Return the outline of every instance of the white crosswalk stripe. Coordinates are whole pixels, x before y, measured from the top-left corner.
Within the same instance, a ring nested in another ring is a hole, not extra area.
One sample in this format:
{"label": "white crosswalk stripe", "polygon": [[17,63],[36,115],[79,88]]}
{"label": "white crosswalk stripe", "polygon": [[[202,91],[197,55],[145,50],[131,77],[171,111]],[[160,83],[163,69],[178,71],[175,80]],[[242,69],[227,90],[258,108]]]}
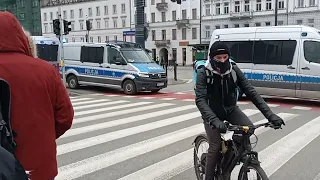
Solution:
{"label": "white crosswalk stripe", "polygon": [[[75,111],[75,116],[72,128],[57,140],[57,153],[59,165],[59,173],[56,180],[87,179],[151,180],[155,179],[160,180],[180,180],[182,175],[187,180],[196,179],[193,164],[193,149],[192,142],[197,135],[205,132],[200,113],[193,101],[170,102],[160,101],[149,98],[135,99],[117,96],[95,97],[82,97],[70,97]],[[282,172],[282,168],[297,157],[299,153],[310,146],[316,140],[320,141],[320,113],[309,113],[298,106],[293,110],[284,110],[271,105],[274,112],[285,120],[286,125],[283,130],[276,131],[269,128],[260,128],[255,131],[255,135],[259,137],[257,149],[262,167],[269,177],[277,177],[287,173],[298,173],[296,172]],[[256,124],[268,122],[258,109],[246,103],[238,103],[245,114]],[[319,180],[320,168],[303,179]],[[232,179],[236,179],[241,166],[237,166],[232,173]],[[233,133],[226,133],[223,138],[230,139]],[[250,141],[255,142],[256,138],[252,136]]]}

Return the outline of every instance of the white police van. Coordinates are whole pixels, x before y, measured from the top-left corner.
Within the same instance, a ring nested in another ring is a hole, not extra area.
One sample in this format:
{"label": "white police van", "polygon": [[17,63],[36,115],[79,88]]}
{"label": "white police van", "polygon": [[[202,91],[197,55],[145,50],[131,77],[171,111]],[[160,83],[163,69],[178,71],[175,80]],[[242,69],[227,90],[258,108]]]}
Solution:
{"label": "white police van", "polygon": [[123,89],[126,94],[134,94],[140,91],[148,91],[157,92],[162,89],[167,87],[167,77],[164,69],[153,61],[149,54],[139,44],[118,41],[113,43],[87,43],[83,42],[77,43],[64,43],[64,56],[65,62],[66,78],[69,88],[76,88],[80,85],[87,85],[111,87],[119,87]]}
{"label": "white police van", "polygon": [[250,81],[260,94],[270,96],[287,97],[305,99],[320,99],[320,30],[311,27],[298,25],[290,26],[249,27],[241,28],[218,29],[213,32],[209,47],[216,41],[222,41],[227,43],[230,48],[232,57]]}
{"label": "white police van", "polygon": [[58,38],[54,37],[36,36],[31,36],[31,37],[36,43],[38,55],[39,58],[48,62],[51,64],[59,71],[59,63],[60,59],[59,54],[59,47],[60,43]]}

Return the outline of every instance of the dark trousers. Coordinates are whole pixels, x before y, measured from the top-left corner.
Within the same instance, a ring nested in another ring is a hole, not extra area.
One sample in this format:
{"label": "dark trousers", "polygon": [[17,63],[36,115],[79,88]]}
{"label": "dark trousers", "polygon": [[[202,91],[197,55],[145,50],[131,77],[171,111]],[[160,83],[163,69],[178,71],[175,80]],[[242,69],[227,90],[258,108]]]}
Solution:
{"label": "dark trousers", "polygon": [[[213,180],[214,178],[214,171],[218,161],[220,160],[219,152],[221,148],[221,141],[220,136],[221,138],[219,131],[216,129],[212,129],[209,125],[205,124],[204,126],[208,139],[209,143],[209,147],[206,160],[205,180]],[[247,116],[237,107],[227,116],[226,121],[234,125],[251,125],[253,124]]]}

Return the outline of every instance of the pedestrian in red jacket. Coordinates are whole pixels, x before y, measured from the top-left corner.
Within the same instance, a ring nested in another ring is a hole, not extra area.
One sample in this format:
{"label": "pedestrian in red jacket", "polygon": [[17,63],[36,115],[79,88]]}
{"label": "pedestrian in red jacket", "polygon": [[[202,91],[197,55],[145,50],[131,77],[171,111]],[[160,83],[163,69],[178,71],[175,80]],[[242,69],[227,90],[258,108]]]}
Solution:
{"label": "pedestrian in red jacket", "polygon": [[30,180],[47,180],[52,179],[57,176],[56,144],[55,140],[65,133],[71,127],[74,115],[74,111],[67,92],[63,84],[59,74],[54,67],[45,61],[40,59],[34,58],[27,38],[19,22],[11,13],[5,12],[0,12],[0,77],[8,82],[11,88],[11,124],[12,128],[17,134],[15,140],[17,144],[16,157],[30,174]]}

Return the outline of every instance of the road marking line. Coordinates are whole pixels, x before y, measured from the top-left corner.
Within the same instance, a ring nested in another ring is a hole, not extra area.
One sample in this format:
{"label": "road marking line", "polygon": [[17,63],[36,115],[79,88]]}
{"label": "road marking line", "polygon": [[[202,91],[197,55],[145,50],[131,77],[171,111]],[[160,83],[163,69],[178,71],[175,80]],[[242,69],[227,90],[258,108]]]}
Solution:
{"label": "road marking line", "polygon": [[80,102],[72,103],[73,106],[81,105],[90,104],[102,102],[111,101],[108,99],[98,99],[100,100],[96,100],[88,101]]}
{"label": "road marking line", "polygon": [[[159,111],[143,114],[138,115],[120,119],[92,125],[71,129],[61,136],[61,138],[63,138],[86,133],[98,130],[117,126],[130,123],[135,122],[141,121],[146,119],[158,117],[163,115],[164,114],[176,113],[178,112],[187,110],[192,109],[196,109],[196,105],[188,105],[186,106],[176,107],[171,109],[167,109]],[[154,108],[158,108],[162,107],[171,106],[171,104],[163,103],[162,104],[158,104],[152,107]]]}
{"label": "road marking line", "polygon": [[295,106],[290,109],[301,110],[310,110],[313,108],[309,107],[299,106]]}
{"label": "road marking line", "polygon": [[[126,108],[130,107],[139,106],[150,104],[153,102],[139,102],[137,103],[133,103],[121,105],[109,107],[96,109],[87,110],[87,111],[76,112],[74,113],[76,117],[77,116],[91,114],[95,113],[102,112],[110,110],[118,109],[122,108]],[[124,103],[129,101],[124,101],[120,100],[122,101],[115,101],[110,103]]]}
{"label": "road marking line", "polygon": [[[106,106],[115,105],[117,104],[129,102],[130,101],[114,101],[112,102],[100,103],[88,105],[79,106],[75,107],[72,108],[75,110],[79,110],[89,108],[97,107],[102,106]],[[77,112],[74,114],[77,115]],[[95,108],[94,110],[96,110]],[[89,111],[91,111],[90,109]]]}
{"label": "road marking line", "polygon": [[175,100],[177,98],[162,98],[159,100]]}
{"label": "road marking line", "polygon": [[71,102],[76,102],[80,101],[91,100],[93,98],[79,98],[75,99],[71,99],[70,98]]}

